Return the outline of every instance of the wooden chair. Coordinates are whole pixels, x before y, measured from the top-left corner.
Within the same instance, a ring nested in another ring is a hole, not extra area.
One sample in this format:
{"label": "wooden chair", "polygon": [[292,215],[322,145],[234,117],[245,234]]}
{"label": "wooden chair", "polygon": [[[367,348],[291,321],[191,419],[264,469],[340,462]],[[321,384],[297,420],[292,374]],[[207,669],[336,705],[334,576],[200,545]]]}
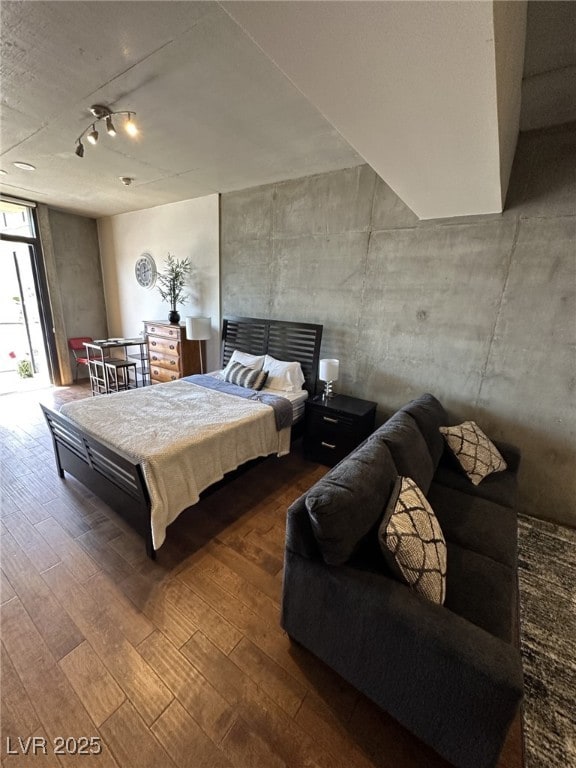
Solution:
{"label": "wooden chair", "polygon": [[74,337],[68,339],[68,346],[73,354],[75,362],[75,372],[74,381],[77,382],[78,378],[78,366],[81,365],[88,367],[88,359],[84,343],[90,343],[94,340],[90,337]]}

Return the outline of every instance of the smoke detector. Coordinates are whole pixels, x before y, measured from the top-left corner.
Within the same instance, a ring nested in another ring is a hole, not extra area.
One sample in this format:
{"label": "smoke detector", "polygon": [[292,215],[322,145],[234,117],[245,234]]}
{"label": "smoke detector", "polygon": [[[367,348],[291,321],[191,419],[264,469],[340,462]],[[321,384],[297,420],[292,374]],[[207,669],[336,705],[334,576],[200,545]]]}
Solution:
{"label": "smoke detector", "polygon": [[120,176],[119,179],[123,185],[127,186],[131,185],[133,181],[133,177],[124,176]]}

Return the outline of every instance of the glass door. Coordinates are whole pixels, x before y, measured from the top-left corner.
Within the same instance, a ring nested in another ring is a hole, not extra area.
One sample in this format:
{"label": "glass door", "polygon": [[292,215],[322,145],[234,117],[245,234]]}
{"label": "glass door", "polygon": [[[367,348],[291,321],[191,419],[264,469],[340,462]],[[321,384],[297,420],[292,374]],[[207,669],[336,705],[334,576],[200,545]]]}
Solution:
{"label": "glass door", "polygon": [[36,257],[32,216],[29,208],[2,201],[0,209],[2,236],[0,243],[0,394],[51,385],[47,360],[42,319],[35,275]]}

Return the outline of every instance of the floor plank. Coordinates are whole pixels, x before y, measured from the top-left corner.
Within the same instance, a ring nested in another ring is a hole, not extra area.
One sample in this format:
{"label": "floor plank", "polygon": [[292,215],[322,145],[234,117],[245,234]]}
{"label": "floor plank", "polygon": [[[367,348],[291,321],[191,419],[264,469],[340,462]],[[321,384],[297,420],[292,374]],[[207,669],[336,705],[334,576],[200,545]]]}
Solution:
{"label": "floor plank", "polygon": [[176,768],[175,764],[135,709],[128,700],[112,714],[100,727],[107,744],[121,766],[138,766],[138,768]]}
{"label": "floor plank", "polygon": [[58,662],[61,668],[96,725],[100,725],[127,699],[124,693],[86,640]]}
{"label": "floor plank", "polygon": [[43,576],[51,588],[66,606],[67,611],[113,676],[129,697],[140,714],[148,724],[152,723],[172,700],[172,695],[167,687],[124,636],[114,623],[109,620],[105,610],[99,609],[83,586],[67,571],[64,565],[58,565],[46,572]]}
{"label": "floor plank", "polygon": [[233,764],[204,732],[181,704],[175,699],[152,726],[151,730],[167,752],[180,768],[232,768]]}
{"label": "floor plank", "polygon": [[[98,730],[77,695],[53,657],[19,600],[15,599],[1,607],[3,638],[6,649],[15,668],[47,734],[50,744],[54,745],[58,737],[98,736]],[[82,764],[90,768],[97,766],[112,768],[116,765],[108,750],[103,750],[102,754],[97,755],[93,754],[82,756]]]}
{"label": "floor plank", "polygon": [[155,632],[138,647],[143,657],[165,682],[196,721],[198,725],[215,743],[219,743],[232,724],[235,718],[235,711],[203,675],[159,632]]}

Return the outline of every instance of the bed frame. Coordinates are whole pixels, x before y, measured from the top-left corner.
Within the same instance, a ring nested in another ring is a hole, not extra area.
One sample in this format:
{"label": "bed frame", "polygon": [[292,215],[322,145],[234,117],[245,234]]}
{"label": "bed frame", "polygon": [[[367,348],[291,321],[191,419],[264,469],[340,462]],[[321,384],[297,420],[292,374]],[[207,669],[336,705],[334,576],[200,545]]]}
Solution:
{"label": "bed frame", "polygon": [[[106,503],[144,537],[148,556],[155,560],[155,551],[152,543],[150,498],[140,464],[124,452],[89,435],[63,414],[41,404],[52,437],[58,473],[62,479],[67,471]],[[221,356],[222,367],[227,363],[235,348],[256,355],[269,354],[279,360],[300,361],[305,378],[305,387],[311,395],[315,395],[323,325],[240,317],[227,317],[223,321]]]}

